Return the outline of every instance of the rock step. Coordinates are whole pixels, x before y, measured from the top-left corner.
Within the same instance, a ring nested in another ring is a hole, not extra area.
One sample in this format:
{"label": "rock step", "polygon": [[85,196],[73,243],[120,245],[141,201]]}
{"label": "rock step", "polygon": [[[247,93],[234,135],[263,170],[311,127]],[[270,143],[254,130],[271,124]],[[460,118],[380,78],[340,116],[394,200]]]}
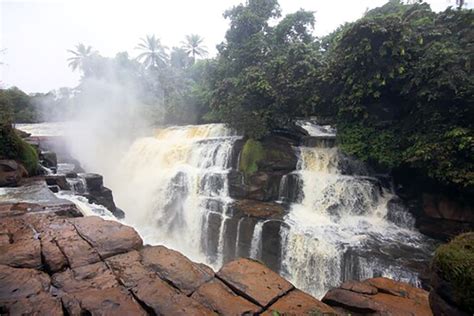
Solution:
{"label": "rock step", "polygon": [[216,273],[208,266],[193,262],[180,253],[162,246],[144,246],[141,238],[134,229],[114,221],[108,221],[96,216],[86,217],[77,217],[77,213],[70,210],[70,204],[64,212],[57,211],[60,206],[27,204],[21,207],[17,204],[1,204],[0,240],[0,314],[11,315],[33,314],[42,315],[100,315],[105,314],[128,315],[250,315],[263,313],[267,315],[283,314],[312,315],[316,313],[336,314],[331,307],[296,289],[287,281],[259,262],[243,258],[227,263]]}

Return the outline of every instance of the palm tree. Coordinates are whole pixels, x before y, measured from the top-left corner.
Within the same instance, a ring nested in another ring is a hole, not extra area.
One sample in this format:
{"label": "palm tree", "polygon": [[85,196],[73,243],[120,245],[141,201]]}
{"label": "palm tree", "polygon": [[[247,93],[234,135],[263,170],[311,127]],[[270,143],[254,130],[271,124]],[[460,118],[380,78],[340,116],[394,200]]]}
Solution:
{"label": "palm tree", "polygon": [[155,37],[155,35],[148,35],[144,38],[140,38],[141,42],[136,46],[136,49],[144,51],[135,59],[142,62],[146,68],[153,67],[161,68],[165,66],[167,62],[168,56],[166,52],[167,47],[162,45],[160,39]]}
{"label": "palm tree", "polygon": [[203,38],[196,34],[189,34],[191,35],[186,35],[186,41],[183,42],[183,47],[188,55],[192,55],[192,56],[195,61],[196,56],[205,57],[208,53],[207,48],[203,45],[204,38]]}
{"label": "palm tree", "polygon": [[74,55],[66,60],[69,61],[69,65],[72,69],[74,71],[79,68],[82,69],[84,68],[84,63],[85,59],[96,53],[93,51],[91,46],[87,46],[87,48],[84,44],[80,43],[74,48],[77,50],[68,50],[69,54],[70,53]]}

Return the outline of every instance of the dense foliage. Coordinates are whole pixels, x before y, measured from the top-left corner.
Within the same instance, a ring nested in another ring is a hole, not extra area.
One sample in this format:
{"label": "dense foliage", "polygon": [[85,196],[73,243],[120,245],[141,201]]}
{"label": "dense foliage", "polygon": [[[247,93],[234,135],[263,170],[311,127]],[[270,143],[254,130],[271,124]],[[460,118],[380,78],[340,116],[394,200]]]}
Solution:
{"label": "dense foliage", "polygon": [[345,28],[327,56],[327,87],[331,90],[325,105],[336,108],[339,141],[345,151],[358,157],[386,167],[396,167],[405,166],[419,170],[442,183],[471,188],[474,184],[474,137],[473,130],[474,106],[473,102],[474,80],[472,73],[472,64],[474,31],[472,27],[474,15],[471,10],[448,10],[438,14],[432,12],[427,4],[404,5],[392,0],[386,5],[370,12],[362,19]]}
{"label": "dense foliage", "polygon": [[214,70],[210,79],[212,116],[223,121],[239,131],[255,138],[260,138],[275,128],[288,126],[294,117],[304,115],[317,102],[317,96],[312,91],[317,84],[318,72],[320,68],[320,58],[319,45],[310,33],[315,23],[313,14],[302,10],[286,16],[275,26],[269,26],[269,20],[280,17],[280,10],[276,0],[249,0],[246,5],[239,5],[226,12],[225,16],[230,20],[230,28],[226,34],[226,41],[218,47],[219,53]]}
{"label": "dense foliage", "polygon": [[29,123],[37,121],[36,113],[35,109],[31,101],[31,98],[26,93],[15,87],[7,89],[0,89],[0,114],[2,120],[6,120],[7,118],[19,123]]}

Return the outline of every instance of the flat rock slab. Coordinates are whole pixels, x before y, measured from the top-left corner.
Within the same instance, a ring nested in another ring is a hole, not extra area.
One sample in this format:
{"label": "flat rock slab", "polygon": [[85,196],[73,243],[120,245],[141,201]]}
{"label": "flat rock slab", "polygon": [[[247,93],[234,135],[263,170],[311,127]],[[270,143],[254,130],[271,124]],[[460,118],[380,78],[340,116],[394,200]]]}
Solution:
{"label": "flat rock slab", "polygon": [[214,273],[212,269],[202,264],[195,263],[190,260],[179,252],[169,249],[163,246],[154,246],[150,247],[146,247],[141,250],[142,260],[143,265],[149,268],[158,274],[163,279],[168,281],[185,294],[189,295],[193,292],[200,286],[214,277]]}
{"label": "flat rock slab", "polygon": [[125,289],[116,287],[102,290],[88,290],[64,296],[62,298],[63,305],[69,314],[70,315],[148,315]]}
{"label": "flat rock slab", "polygon": [[332,308],[311,296],[299,290],[295,289],[295,290],[289,292],[288,294],[281,298],[269,307],[262,315],[273,316],[277,313],[279,315],[306,315],[310,316],[319,315],[337,315],[336,311]]}
{"label": "flat rock slab", "polygon": [[52,284],[58,289],[67,293],[81,292],[87,289],[105,289],[120,286],[111,270],[102,262],[98,262],[90,265],[83,266],[73,269],[68,269],[63,272],[57,273],[52,276]]}
{"label": "flat rock slab", "polygon": [[106,220],[96,216],[87,217],[72,219],[71,220],[81,237],[88,241],[97,251],[100,255],[102,259],[118,254],[127,252],[134,249],[138,249],[143,246],[143,242],[141,238],[138,234],[132,227],[126,226],[118,222]]}
{"label": "flat rock slab", "polygon": [[0,307],[4,307],[6,314],[11,315],[38,315],[59,316],[64,315],[60,298],[56,297],[52,297],[51,295],[45,293],[41,293],[41,294],[26,298],[21,299],[10,303],[7,303]]}
{"label": "flat rock slab", "polygon": [[120,283],[131,291],[134,295],[139,300],[157,315],[215,315],[215,313],[198,302],[182,293],[176,288],[159,278],[158,274],[141,263],[142,257],[139,251],[129,251],[131,252],[110,257],[106,261],[120,281]]}
{"label": "flat rock slab", "polygon": [[0,264],[0,302],[4,302],[8,301],[11,302],[43,293],[48,292],[51,285],[50,278],[46,273],[32,269],[26,269],[14,268]]}
{"label": "flat rock slab", "polygon": [[0,247],[0,264],[8,265],[13,267],[24,268],[35,268],[39,269],[42,265],[41,256],[41,247],[40,240],[33,238],[28,239],[20,240],[11,244],[7,244]]}
{"label": "flat rock slab", "polygon": [[249,259],[242,258],[228,263],[221,268],[216,275],[222,280],[232,289],[238,294],[243,296],[253,302],[265,307],[274,302],[289,291],[294,288],[293,285],[271,270],[259,262]]}
{"label": "flat rock slab", "polygon": [[360,282],[352,281],[344,283],[340,288],[333,289],[328,292],[322,300],[325,303],[346,313],[356,313],[386,315],[424,315],[428,316],[432,314],[428,299],[428,292],[421,289],[415,288],[405,283],[392,280],[385,278],[373,278]]}
{"label": "flat rock slab", "polygon": [[253,315],[259,313],[262,309],[261,307],[248,301],[240,296],[237,295],[219,279],[215,278],[210,281],[200,286],[198,290],[193,293],[191,297],[205,306],[221,315]]}

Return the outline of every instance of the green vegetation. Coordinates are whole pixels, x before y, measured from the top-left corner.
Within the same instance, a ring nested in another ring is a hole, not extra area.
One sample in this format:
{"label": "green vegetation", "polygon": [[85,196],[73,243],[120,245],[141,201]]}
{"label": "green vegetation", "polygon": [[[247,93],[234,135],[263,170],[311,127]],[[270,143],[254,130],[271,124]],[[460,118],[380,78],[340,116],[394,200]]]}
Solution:
{"label": "green vegetation", "polygon": [[247,176],[252,174],[258,171],[258,163],[265,158],[265,150],[260,142],[252,139],[248,139],[245,143],[241,152],[241,154],[239,166],[239,170],[243,172]]}
{"label": "green vegetation", "polygon": [[454,298],[462,309],[470,313],[474,313],[474,233],[468,233],[457,236],[449,243],[440,246],[436,251],[432,264],[439,271],[444,279],[452,284],[454,289]]}
{"label": "green vegetation", "polygon": [[8,89],[0,89],[0,120],[4,121],[8,118],[18,123],[27,123],[36,122],[37,118],[36,110],[31,101],[31,97],[16,87],[13,87]]}

